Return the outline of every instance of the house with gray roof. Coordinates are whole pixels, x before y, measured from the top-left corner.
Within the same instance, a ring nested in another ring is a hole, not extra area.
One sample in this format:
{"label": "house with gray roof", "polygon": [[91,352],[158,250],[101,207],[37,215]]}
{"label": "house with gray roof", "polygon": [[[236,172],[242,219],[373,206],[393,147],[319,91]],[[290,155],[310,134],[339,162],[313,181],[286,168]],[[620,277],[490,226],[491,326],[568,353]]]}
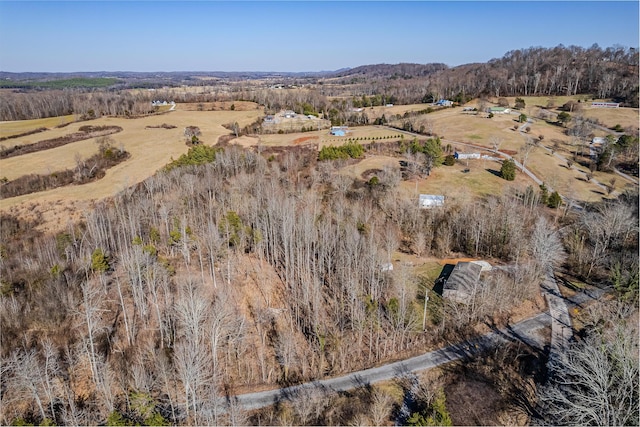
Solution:
{"label": "house with gray roof", "polygon": [[481,286],[480,280],[480,276],[483,269],[483,265],[473,262],[460,262],[455,265],[448,278],[444,279],[443,294],[443,298],[451,300],[468,305],[478,286]]}

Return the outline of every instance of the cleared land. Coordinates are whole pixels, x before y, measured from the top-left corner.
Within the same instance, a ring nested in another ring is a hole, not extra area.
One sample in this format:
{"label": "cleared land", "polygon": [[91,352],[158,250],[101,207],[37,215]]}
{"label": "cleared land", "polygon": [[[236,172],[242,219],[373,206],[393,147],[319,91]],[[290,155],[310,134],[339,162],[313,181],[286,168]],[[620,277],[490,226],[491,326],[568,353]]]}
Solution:
{"label": "cleared land", "polygon": [[[232,102],[216,103],[207,107],[225,111],[198,111],[198,104],[178,104],[176,110],[169,113],[138,119],[103,118],[86,122],[73,123],[63,128],[54,127],[72,120],[74,116],[16,122],[0,122],[0,135],[15,135],[46,126],[48,131],[4,141],[5,145],[20,145],[63,136],[77,131],[80,126],[90,124],[94,126],[109,125],[121,126],[124,130],[113,136],[117,147],[120,143],[133,157],[110,170],[102,180],[85,185],[66,187],[0,201],[0,209],[28,201],[44,202],[43,207],[58,202],[93,200],[112,195],[144,179],[189,149],[184,142],[183,131],[186,126],[198,126],[201,130],[201,140],[208,145],[214,145],[220,136],[231,133],[221,125],[237,121],[242,127],[264,116],[258,104],[237,101],[233,112],[229,109]],[[444,138],[443,144],[463,152],[473,152],[471,147],[457,146],[457,141],[491,148],[494,136],[501,140],[500,149],[519,153],[528,138],[513,128],[517,114],[497,115],[492,118],[462,112],[462,107],[444,109],[416,117],[414,127],[418,128],[422,125]],[[544,140],[529,155],[526,166],[545,182],[567,196],[577,200],[596,201],[608,196],[601,187],[584,179],[587,168],[576,163],[571,169],[543,148],[556,145],[556,152],[568,158],[575,149],[562,127],[534,118],[528,137],[536,139],[543,134]],[[451,198],[466,199],[479,195],[500,194],[508,187],[524,188],[535,183],[518,173],[515,182],[507,182],[498,176],[500,162],[473,160],[451,167],[443,166],[435,169],[427,179],[402,183],[402,188],[411,193],[443,194]],[[280,147],[313,144],[321,148],[328,145],[341,145],[351,139],[361,143],[413,138],[397,130],[379,126],[350,127],[346,137],[334,137],[326,130],[307,132],[250,136],[233,139],[230,143],[248,146]],[[75,156],[88,157],[98,150],[93,139],[41,152],[0,160],[0,175],[12,179],[27,173],[46,173],[75,166]],[[582,114],[599,119],[606,126],[638,124],[638,108],[601,109],[586,107]],[[397,164],[397,159],[370,156],[343,172],[358,177],[366,170],[379,169],[386,164]],[[372,113],[390,115],[427,109],[428,103],[401,106],[365,108],[365,112],[372,118]],[[539,109],[549,101],[546,97],[524,97],[526,104],[525,113],[530,117],[535,117]],[[593,176],[601,183],[608,183],[614,177],[616,190],[621,191],[631,185],[615,174],[596,172]],[[175,129],[147,129],[146,126],[159,126],[164,123],[175,125]],[[557,97],[552,100],[558,106],[575,97]],[[595,130],[597,136],[605,135],[607,131]],[[466,106],[478,105],[473,101]],[[521,154],[514,155],[521,161]]]}
{"label": "cleared land", "polygon": [[371,142],[375,139],[377,141],[390,141],[395,139],[406,138],[401,132],[387,128],[375,126],[364,126],[360,127],[350,127],[347,132],[347,135],[343,137],[332,136],[328,130],[279,134],[266,134],[255,137],[244,137],[233,139],[230,143],[235,143],[244,146],[257,146],[258,144],[267,147],[295,146],[309,144],[318,144],[319,148],[330,145],[339,146],[344,144],[350,139],[363,144]]}
{"label": "cleared land", "polygon": [[[147,178],[165,165],[173,158],[177,158],[188,150],[183,134],[185,126],[198,126],[202,132],[200,138],[205,144],[214,145],[220,136],[229,134],[229,130],[221,125],[236,121],[242,126],[251,123],[263,114],[260,110],[202,112],[184,111],[179,109],[170,113],[138,119],[102,118],[88,122],[76,123],[62,129],[56,129],[25,137],[31,143],[77,131],[77,127],[88,124],[96,126],[112,125],[122,127],[124,131],[112,136],[116,146],[123,145],[126,150],[131,153],[131,158],[109,170],[101,180],[80,186],[71,186],[17,197],[0,201],[0,210],[25,201],[84,200],[94,200],[112,195]],[[76,154],[84,158],[97,152],[97,146],[93,140],[84,140],[53,149],[2,160],[0,162],[0,174],[11,180],[28,173],[46,174],[58,170],[74,167]],[[161,128],[147,129],[146,126],[158,126],[164,123],[175,125],[176,129],[165,129]]]}
{"label": "cleared land", "polygon": [[[42,127],[49,128],[53,128],[73,122],[76,118],[74,115],[66,115],[68,116],[63,116],[40,119],[13,121],[6,121],[0,122],[0,138],[4,138],[22,134]],[[0,144],[8,146],[13,145],[18,145],[17,140],[19,139],[9,139],[11,140],[0,141]],[[68,131],[66,127],[59,130],[63,133]],[[37,138],[39,137],[35,134],[30,137]]]}
{"label": "cleared land", "polygon": [[[474,152],[473,148],[455,144],[461,142],[491,148],[493,138],[500,138],[500,149],[515,152],[514,157],[522,161],[522,151],[528,139],[537,140],[540,135],[545,136],[538,147],[533,148],[526,162],[526,167],[541,179],[562,194],[576,200],[587,201],[598,201],[605,197],[609,197],[603,189],[593,182],[586,182],[585,175],[588,169],[582,165],[574,164],[572,169],[568,169],[565,162],[551,155],[544,147],[551,148],[555,145],[557,153],[570,158],[577,147],[572,144],[571,138],[565,134],[566,128],[545,121],[533,118],[533,122],[526,125],[531,129],[527,135],[513,129],[519,112],[513,114],[497,115],[490,119],[486,117],[462,112],[461,107],[447,109],[416,117],[414,127],[430,124],[434,132],[444,138],[443,145],[451,144],[453,149],[462,152]],[[602,109],[589,107],[584,110],[585,116],[592,115],[603,123],[605,119],[623,125],[634,118],[638,123],[638,110],[625,108],[613,109]],[[615,185],[617,191],[621,191],[634,185],[611,173],[596,172],[593,177],[601,183],[608,183],[612,178],[616,178]],[[490,184],[490,180],[482,185],[483,177],[477,184],[472,183],[464,191],[474,188],[481,194],[489,193],[483,187]],[[546,98],[531,98],[525,98],[526,105],[540,105],[546,102]],[[607,135],[606,131],[596,129],[593,133],[599,136]],[[576,97],[569,97],[565,99],[555,98],[557,104]],[[537,107],[532,107],[531,110],[535,116]],[[468,165],[474,165],[479,160],[473,160]],[[499,171],[500,165],[496,164],[495,169]],[[474,106],[474,102],[467,105]]]}

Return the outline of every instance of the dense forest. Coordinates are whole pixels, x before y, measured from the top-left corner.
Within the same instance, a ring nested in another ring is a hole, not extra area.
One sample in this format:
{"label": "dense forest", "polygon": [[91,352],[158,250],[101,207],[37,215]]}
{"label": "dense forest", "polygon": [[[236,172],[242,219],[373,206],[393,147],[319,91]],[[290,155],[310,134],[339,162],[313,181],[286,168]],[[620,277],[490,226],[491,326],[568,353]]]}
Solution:
{"label": "dense forest", "polygon": [[[444,97],[462,103],[477,97],[495,97],[535,95],[550,96],[586,94],[598,99],[613,99],[627,106],[638,107],[639,56],[638,49],[618,46],[603,48],[596,45],[586,48],[560,45],[554,48],[533,47],[509,52],[500,58],[481,63],[449,67],[443,64],[378,64],[313,76],[287,75],[282,77],[281,82],[305,90],[276,90],[257,86],[250,82],[251,75],[244,76],[231,73],[228,79],[219,79],[210,81],[214,87],[211,91],[195,94],[173,89],[171,80],[152,92],[131,92],[126,84],[110,90],[84,89],[70,87],[56,91],[35,90],[6,93],[0,99],[0,120],[17,120],[73,114],[87,118],[103,115],[134,116],[154,112],[149,103],[155,99],[165,99],[177,102],[207,102],[225,100],[252,100],[271,109],[288,108],[293,109],[304,103],[313,104],[315,111],[327,113],[333,106],[328,98],[338,96],[375,96],[385,103],[405,104],[435,101]],[[207,80],[187,80],[188,84],[203,85]],[[341,107],[345,113],[353,105],[345,104]]]}
{"label": "dense forest", "polygon": [[[476,323],[489,319],[499,324],[507,319],[512,308],[535,297],[546,268],[564,266],[590,283],[612,287],[622,306],[631,307],[638,301],[638,194],[623,194],[617,201],[591,206],[579,213],[564,209],[550,210],[540,203],[540,193],[530,188],[524,195],[514,192],[463,205],[451,204],[440,210],[420,210],[412,197],[403,197],[397,188],[402,178],[396,169],[379,170],[376,180],[360,181],[335,172],[349,160],[318,161],[317,152],[300,148],[277,155],[233,148],[194,147],[182,158],[134,188],[100,204],[81,221],[54,235],[42,235],[34,224],[3,214],[1,272],[2,423],[27,422],[75,425],[119,424],[237,424],[251,420],[231,401],[224,404],[217,399],[258,386],[281,386],[356,370],[468,334]],[[425,289],[433,286],[400,262],[392,273],[383,268],[397,250],[410,254],[444,256],[461,253],[498,260],[513,267],[492,276],[467,306],[436,299],[425,319],[421,309]],[[404,152],[399,142],[366,146],[367,151],[399,155]],[[548,420],[558,420],[554,405],[547,407]],[[600,328],[588,336],[599,340]],[[422,323],[427,322],[431,333],[424,333]]]}

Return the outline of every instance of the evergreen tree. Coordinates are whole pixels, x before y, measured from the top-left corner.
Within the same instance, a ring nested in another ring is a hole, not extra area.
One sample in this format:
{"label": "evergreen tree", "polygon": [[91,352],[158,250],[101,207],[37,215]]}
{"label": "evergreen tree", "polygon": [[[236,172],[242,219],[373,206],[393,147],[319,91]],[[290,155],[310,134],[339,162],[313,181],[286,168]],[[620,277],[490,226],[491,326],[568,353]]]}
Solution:
{"label": "evergreen tree", "polygon": [[508,159],[504,161],[503,161],[500,173],[502,178],[508,181],[512,181],[515,180],[516,172],[516,168],[515,163],[512,159]]}

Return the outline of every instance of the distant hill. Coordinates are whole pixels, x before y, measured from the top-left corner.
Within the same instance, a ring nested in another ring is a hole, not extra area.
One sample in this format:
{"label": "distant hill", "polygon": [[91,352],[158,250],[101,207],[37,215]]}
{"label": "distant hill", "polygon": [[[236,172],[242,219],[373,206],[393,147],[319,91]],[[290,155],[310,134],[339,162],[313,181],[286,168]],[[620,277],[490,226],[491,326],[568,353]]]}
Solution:
{"label": "distant hill", "polygon": [[388,64],[381,64],[363,65],[355,68],[351,68],[340,70],[328,75],[328,77],[350,77],[357,76],[397,78],[410,78],[427,76],[436,72],[448,69],[447,65],[439,63],[424,64],[410,63]]}

